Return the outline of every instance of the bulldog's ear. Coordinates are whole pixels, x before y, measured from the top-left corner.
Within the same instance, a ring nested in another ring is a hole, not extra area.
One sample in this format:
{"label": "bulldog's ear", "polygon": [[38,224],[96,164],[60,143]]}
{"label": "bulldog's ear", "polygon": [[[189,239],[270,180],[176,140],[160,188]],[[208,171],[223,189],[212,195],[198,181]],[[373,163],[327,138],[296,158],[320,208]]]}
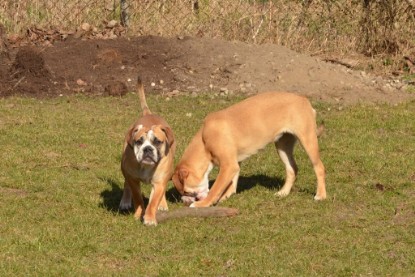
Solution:
{"label": "bulldog's ear", "polygon": [[167,138],[168,144],[171,145],[172,145],[174,141],[174,137],[172,129],[170,127],[164,126],[165,127],[161,127],[161,129],[165,134]]}
{"label": "bulldog's ear", "polygon": [[165,155],[167,155],[171,147],[174,142],[174,136],[171,128],[169,127],[163,126],[165,127],[161,127],[161,129],[165,134],[167,139],[167,143],[165,153]]}

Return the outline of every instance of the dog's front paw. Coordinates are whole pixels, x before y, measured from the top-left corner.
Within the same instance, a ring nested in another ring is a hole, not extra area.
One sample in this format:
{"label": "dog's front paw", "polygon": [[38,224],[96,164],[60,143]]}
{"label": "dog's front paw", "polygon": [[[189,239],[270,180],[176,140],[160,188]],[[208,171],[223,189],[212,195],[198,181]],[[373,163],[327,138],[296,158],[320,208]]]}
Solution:
{"label": "dog's front paw", "polygon": [[318,201],[326,199],[326,195],[325,194],[323,195],[316,195],[314,196],[314,200]]}
{"label": "dog's front paw", "polygon": [[159,205],[158,210],[161,211],[168,211],[168,209],[169,211],[168,206]]}
{"label": "dog's front paw", "polygon": [[141,220],[143,213],[143,211],[141,207],[138,207],[135,212],[134,214],[134,218],[137,220]]}
{"label": "dog's front paw", "polygon": [[275,195],[279,196],[280,197],[285,197],[289,195],[290,191],[285,190],[281,189],[283,190],[279,190]]}
{"label": "dog's front paw", "polygon": [[119,205],[119,210],[123,211],[130,210],[132,207],[131,199],[128,203],[128,201],[121,200],[120,204]]}
{"label": "dog's front paw", "polygon": [[210,205],[211,204],[204,202],[206,201],[201,200],[203,201],[198,201],[194,202],[188,207],[193,208],[209,207]]}
{"label": "dog's front paw", "polygon": [[151,218],[144,217],[143,223],[145,224],[143,225],[150,226],[157,226],[157,220],[154,218],[151,219]]}

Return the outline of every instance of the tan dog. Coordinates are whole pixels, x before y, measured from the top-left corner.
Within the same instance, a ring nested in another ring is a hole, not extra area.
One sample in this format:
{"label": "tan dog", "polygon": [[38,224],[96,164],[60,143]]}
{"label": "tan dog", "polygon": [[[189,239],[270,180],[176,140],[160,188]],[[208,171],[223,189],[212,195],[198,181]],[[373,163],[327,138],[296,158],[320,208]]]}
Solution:
{"label": "tan dog", "polygon": [[[144,225],[157,225],[156,216],[157,210],[168,210],[165,194],[168,182],[171,178],[173,171],[173,162],[176,145],[173,133],[171,129],[165,120],[159,116],[151,113],[146,102],[143,86],[139,78],[137,84],[141,107],[143,111],[143,116],[136,121],[130,128],[125,137],[124,149],[121,164],[121,168],[125,179],[123,195],[119,206],[121,210],[129,209],[133,200],[135,211],[134,217],[140,220],[143,216]],[[147,208],[145,210],[140,184],[142,182],[147,183],[151,183],[152,187]]]}
{"label": "tan dog", "polygon": [[[271,142],[275,143],[278,153],[286,168],[286,180],[278,195],[285,196],[289,194],[296,178],[297,168],[293,155],[293,149],[297,138],[307,153],[312,163],[317,179],[317,192],[314,199],[321,200],[326,198],[325,180],[325,168],[320,159],[318,146],[316,124],[316,113],[307,99],[303,97],[288,93],[269,92],[256,95],[223,110],[209,114],[205,119],[203,125],[189,144],[176,168],[173,178],[174,185],[182,195],[182,200],[186,203],[192,203],[190,207],[207,207],[227,198],[236,192],[240,169],[239,162],[254,154]],[[208,176],[214,164],[219,166],[219,173],[210,191]]]}

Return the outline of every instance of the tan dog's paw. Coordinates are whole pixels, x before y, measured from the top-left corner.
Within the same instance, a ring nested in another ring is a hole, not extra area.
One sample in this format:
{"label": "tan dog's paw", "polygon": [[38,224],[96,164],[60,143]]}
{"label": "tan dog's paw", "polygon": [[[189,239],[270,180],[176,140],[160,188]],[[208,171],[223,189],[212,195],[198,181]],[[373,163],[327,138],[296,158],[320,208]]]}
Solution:
{"label": "tan dog's paw", "polygon": [[274,194],[280,197],[285,197],[289,195],[290,191],[285,190],[281,189],[283,190],[280,190],[276,193]]}
{"label": "tan dog's paw", "polygon": [[208,207],[210,206],[210,204],[205,202],[206,201],[200,200],[202,201],[197,201],[192,203],[189,207],[191,208],[195,208]]}
{"label": "tan dog's paw", "polygon": [[161,206],[161,204],[158,208],[159,211],[168,211],[169,210],[167,206]]}
{"label": "tan dog's paw", "polygon": [[150,226],[157,226],[157,220],[154,218],[151,219],[146,217],[145,215],[143,223],[145,224],[143,225]]}
{"label": "tan dog's paw", "polygon": [[323,195],[316,195],[314,196],[314,200],[318,201],[326,199],[326,195],[325,194]]}

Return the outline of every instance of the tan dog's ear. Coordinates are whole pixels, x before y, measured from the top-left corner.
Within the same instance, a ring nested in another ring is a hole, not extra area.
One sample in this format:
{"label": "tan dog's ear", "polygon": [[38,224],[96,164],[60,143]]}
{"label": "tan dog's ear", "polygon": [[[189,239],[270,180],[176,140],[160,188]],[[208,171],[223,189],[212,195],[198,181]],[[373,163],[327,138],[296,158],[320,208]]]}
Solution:
{"label": "tan dog's ear", "polygon": [[188,177],[189,173],[187,169],[182,168],[178,170],[173,174],[172,179],[174,185],[181,195],[185,194],[184,193],[184,183],[186,178]]}
{"label": "tan dog's ear", "polygon": [[184,184],[184,180],[188,177],[189,173],[189,171],[187,169],[183,168],[179,170],[179,175],[181,179],[183,182]]}

